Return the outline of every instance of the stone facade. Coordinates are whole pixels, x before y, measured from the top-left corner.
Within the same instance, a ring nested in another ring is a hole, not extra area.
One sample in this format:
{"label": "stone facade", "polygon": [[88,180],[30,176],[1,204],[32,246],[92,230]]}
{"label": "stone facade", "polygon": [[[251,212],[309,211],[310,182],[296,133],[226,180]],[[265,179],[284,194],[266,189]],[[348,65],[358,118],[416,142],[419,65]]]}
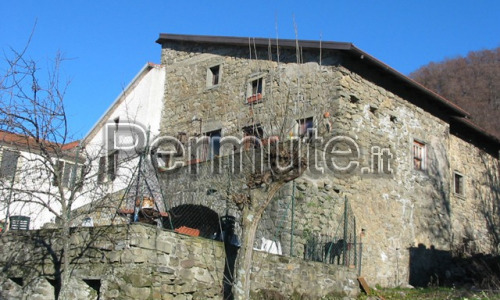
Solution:
{"label": "stone facade", "polygon": [[[224,274],[225,253],[223,243],[212,240],[183,235],[146,225],[129,225],[87,228],[74,228],[71,239],[71,299],[220,299],[222,295],[222,282]],[[59,234],[59,230],[41,230],[39,231],[11,232],[1,237],[0,263],[3,267],[1,282],[0,299],[54,299],[55,274],[61,271]],[[323,266],[318,263],[308,263],[298,259],[293,259],[257,252],[255,256],[256,260],[253,292],[257,292],[261,289],[278,291],[288,297],[293,293],[306,294],[314,298],[333,293],[354,296],[359,292],[355,279],[356,275],[352,269],[336,266]],[[314,278],[318,278],[313,282],[305,283]],[[269,275],[276,279],[269,281]]]}
{"label": "stone facade", "polygon": [[[174,136],[181,132],[191,138],[220,129],[223,136],[243,137],[247,126],[261,126],[265,137],[276,136],[285,140],[299,119],[313,117],[315,126],[325,142],[339,136],[351,138],[359,147],[358,167],[347,174],[341,172],[307,173],[295,182],[300,189],[295,209],[300,218],[295,225],[296,255],[303,253],[305,245],[304,232],[312,231],[317,234],[329,234],[338,222],[339,199],[348,198],[356,219],[358,236],[363,231],[362,273],[369,283],[396,286],[410,283],[410,249],[422,245],[450,252],[464,246],[464,242],[478,251],[497,252],[498,236],[494,229],[498,222],[494,203],[498,202],[498,151],[500,143],[493,138],[471,139],[474,135],[485,135],[479,130],[452,122],[454,118],[463,118],[465,113],[438,96],[413,83],[408,79],[364,54],[356,57],[359,51],[332,47],[311,46],[297,49],[289,44],[278,49],[274,44],[249,40],[247,44],[228,38],[223,41],[206,39],[186,41],[166,36],[158,42],[162,44],[162,62],[166,67],[165,94],[161,128],[162,133]],[[197,181],[185,176],[183,186],[167,182],[167,189],[179,193],[191,191],[201,204],[206,197],[196,189]],[[262,77],[262,100],[249,105],[248,97],[252,82]],[[463,176],[464,195],[457,195],[455,183],[456,171]],[[211,85],[207,76],[213,66],[219,66],[217,85]],[[277,219],[270,210],[268,220]],[[325,166],[326,160],[319,160],[319,166]],[[184,157],[179,160],[190,161],[193,157]],[[383,160],[382,150],[390,157]],[[419,158],[415,151],[423,151]],[[228,205],[237,214],[233,204]]]}

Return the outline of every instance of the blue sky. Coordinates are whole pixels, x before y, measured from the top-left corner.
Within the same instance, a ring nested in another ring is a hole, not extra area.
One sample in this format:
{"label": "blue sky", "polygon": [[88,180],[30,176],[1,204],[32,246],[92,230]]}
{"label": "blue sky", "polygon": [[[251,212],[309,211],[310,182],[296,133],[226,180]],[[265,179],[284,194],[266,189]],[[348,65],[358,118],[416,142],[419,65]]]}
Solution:
{"label": "blue sky", "polygon": [[[152,0],[132,1],[4,0],[0,2],[0,50],[6,53],[10,47],[22,49],[36,21],[36,29],[28,52],[29,56],[46,66],[59,50],[68,59],[63,66],[63,75],[71,81],[66,97],[70,128],[76,138],[81,139],[147,61],[159,63],[160,59],[160,46],[154,42],[160,33],[237,36],[248,37],[295,38],[294,22],[300,39],[352,42],[358,47],[406,75],[429,62],[466,54],[470,51],[500,47],[500,0],[467,0],[362,0],[286,1],[282,0],[224,1],[188,1]],[[0,62],[0,71],[6,66]]]}

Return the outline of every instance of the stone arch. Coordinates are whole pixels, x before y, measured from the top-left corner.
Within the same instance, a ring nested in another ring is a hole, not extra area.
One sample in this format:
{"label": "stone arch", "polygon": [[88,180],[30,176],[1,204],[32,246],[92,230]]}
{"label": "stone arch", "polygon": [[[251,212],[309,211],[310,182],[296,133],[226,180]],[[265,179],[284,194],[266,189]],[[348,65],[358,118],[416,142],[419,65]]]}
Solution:
{"label": "stone arch", "polygon": [[213,210],[206,206],[194,204],[183,204],[172,208],[169,212],[169,221],[168,219],[164,227],[175,229],[184,226],[200,230],[200,236],[207,238],[213,238],[215,233],[220,230],[219,219],[219,215]]}

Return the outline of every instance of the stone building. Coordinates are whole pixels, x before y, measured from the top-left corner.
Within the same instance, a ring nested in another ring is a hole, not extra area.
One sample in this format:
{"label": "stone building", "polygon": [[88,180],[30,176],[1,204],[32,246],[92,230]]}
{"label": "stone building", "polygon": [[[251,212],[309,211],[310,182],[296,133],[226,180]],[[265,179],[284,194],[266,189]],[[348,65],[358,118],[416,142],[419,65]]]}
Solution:
{"label": "stone building", "polygon": [[[305,253],[310,236],[338,236],[339,208],[347,198],[356,222],[354,235],[363,242],[361,274],[371,283],[393,286],[416,282],[415,278],[429,275],[435,266],[418,267],[421,257],[415,256],[415,249],[439,250],[447,252],[462,251],[493,253],[498,251],[497,212],[499,178],[498,161],[500,141],[472,123],[466,111],[415,82],[349,43],[162,34],[157,41],[162,47],[162,63],[166,75],[160,131],[162,135],[175,137],[188,149],[183,155],[170,157],[166,164],[172,165],[176,161],[188,165],[222,159],[235,149],[221,148],[219,139],[253,137],[250,146],[248,141],[241,143],[243,150],[255,147],[255,139],[264,145],[271,140],[284,140],[296,138],[310,147],[311,129],[315,129],[320,146],[312,147],[321,159],[311,160],[306,173],[284,189],[282,197],[294,196],[294,229],[282,243],[287,245],[293,240],[286,252],[298,257]],[[171,208],[186,203],[202,204],[218,212],[239,215],[236,203],[225,202],[215,193],[231,185],[231,181],[213,183],[210,176],[164,175],[168,201]],[[277,200],[266,212],[258,238],[268,236],[278,224],[283,209]],[[204,142],[191,154],[189,137],[204,137]],[[288,214],[282,218],[290,225],[292,216]]]}

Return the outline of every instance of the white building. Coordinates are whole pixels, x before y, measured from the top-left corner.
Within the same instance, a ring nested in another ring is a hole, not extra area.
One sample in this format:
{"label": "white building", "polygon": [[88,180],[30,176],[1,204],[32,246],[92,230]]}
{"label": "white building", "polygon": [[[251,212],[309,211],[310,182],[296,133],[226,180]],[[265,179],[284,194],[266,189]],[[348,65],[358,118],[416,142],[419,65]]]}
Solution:
{"label": "white building", "polygon": [[[42,156],[39,144],[32,139],[23,135],[0,131],[0,218],[2,226],[8,226],[11,219],[14,220],[12,226],[17,228],[16,220],[23,219],[28,220],[21,227],[29,227],[29,229],[37,229],[49,222],[54,222],[61,208],[61,204],[57,199],[61,190],[67,198],[70,189],[77,183],[82,170],[81,166],[84,161],[83,156],[77,157],[75,151],[79,143],[78,141],[63,145],[59,145],[44,141],[45,149],[61,150],[60,153],[49,153],[53,164],[48,163],[47,156]],[[54,172],[51,165],[57,166],[61,173],[59,181],[54,179]],[[80,200],[76,194],[74,199]]]}
{"label": "white building", "polygon": [[[47,163],[47,159],[40,155],[35,143],[25,136],[0,131],[0,194],[1,198],[0,217],[1,223],[8,223],[11,216],[15,219],[19,216],[29,217],[29,229],[39,229],[46,223],[55,222],[61,211],[61,203],[57,199],[61,191],[55,182],[61,182],[63,194],[71,200],[73,210],[126,188],[130,183],[139,159],[136,153],[111,150],[106,143],[106,129],[113,133],[113,127],[120,123],[120,128],[128,128],[122,125],[129,124],[145,136],[148,130],[151,138],[159,134],[159,127],[164,89],[165,72],[162,66],[148,62],[139,72],[82,140],[64,145],[54,145],[62,151],[52,156],[53,164]],[[59,181],[54,180],[53,165],[61,171],[61,177]],[[73,189],[73,184],[82,184],[81,188]],[[90,165],[82,168],[85,163]]]}
{"label": "white building", "polygon": [[134,168],[138,165],[138,155],[134,150],[129,153],[109,146],[108,141],[113,140],[117,143],[130,143],[130,140],[120,141],[120,137],[126,139],[135,135],[131,132],[120,132],[125,135],[116,135],[116,139],[113,139],[113,134],[118,133],[114,130],[119,126],[123,130],[137,131],[144,139],[149,132],[150,140],[159,135],[160,129],[160,122],[164,92],[165,70],[163,66],[151,63],[147,63],[139,72],[82,140],[82,144],[93,159],[94,163],[93,169],[97,171],[96,180],[107,189],[108,193],[113,193],[125,189],[130,183]]}

